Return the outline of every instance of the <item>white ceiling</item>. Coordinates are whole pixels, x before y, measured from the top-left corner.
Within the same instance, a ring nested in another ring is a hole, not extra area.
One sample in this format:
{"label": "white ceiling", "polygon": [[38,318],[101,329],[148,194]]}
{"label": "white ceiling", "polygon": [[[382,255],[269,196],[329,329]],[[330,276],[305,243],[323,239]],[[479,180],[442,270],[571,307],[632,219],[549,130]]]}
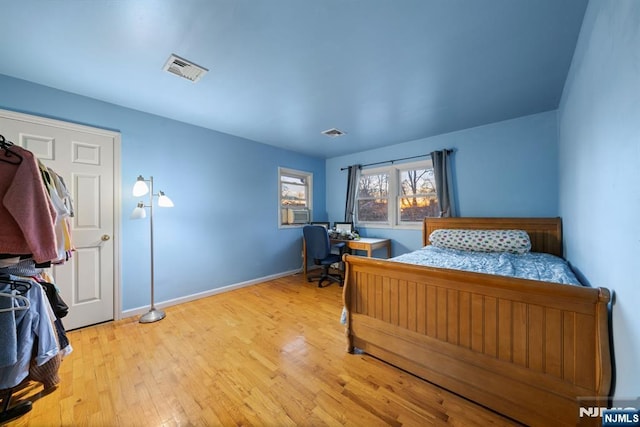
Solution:
{"label": "white ceiling", "polygon": [[[310,155],[327,158],[485,124],[557,108],[588,0],[0,0],[2,27],[0,73]],[[161,70],[172,52],[211,70],[196,84]],[[334,127],[348,133],[342,137],[330,139],[319,132]]]}

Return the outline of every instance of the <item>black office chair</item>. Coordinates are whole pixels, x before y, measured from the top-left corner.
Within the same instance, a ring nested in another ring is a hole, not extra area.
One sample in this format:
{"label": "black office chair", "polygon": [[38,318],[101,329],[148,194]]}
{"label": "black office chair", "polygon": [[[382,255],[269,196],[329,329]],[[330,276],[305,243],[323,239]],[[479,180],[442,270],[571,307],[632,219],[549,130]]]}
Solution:
{"label": "black office chair", "polygon": [[[333,275],[329,273],[329,269],[332,264],[341,262],[342,251],[346,243],[338,243],[332,246],[328,235],[328,231],[324,226],[318,225],[305,225],[303,228],[303,234],[306,246],[307,256],[313,259],[315,265],[322,265],[322,273],[319,277],[318,287],[323,287],[322,283],[326,280],[334,281],[342,286],[343,281],[341,276]],[[332,248],[338,249],[340,253],[332,253]],[[315,280],[310,277],[308,281]]]}

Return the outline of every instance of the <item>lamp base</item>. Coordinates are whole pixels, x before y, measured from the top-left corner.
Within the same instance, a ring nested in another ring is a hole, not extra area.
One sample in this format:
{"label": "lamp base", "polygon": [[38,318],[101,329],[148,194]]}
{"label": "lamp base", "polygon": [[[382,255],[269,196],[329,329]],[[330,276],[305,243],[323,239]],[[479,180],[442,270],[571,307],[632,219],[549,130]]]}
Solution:
{"label": "lamp base", "polygon": [[156,308],[152,308],[150,311],[140,317],[139,322],[142,323],[150,323],[155,322],[161,320],[166,317],[166,315],[164,311],[155,309]]}

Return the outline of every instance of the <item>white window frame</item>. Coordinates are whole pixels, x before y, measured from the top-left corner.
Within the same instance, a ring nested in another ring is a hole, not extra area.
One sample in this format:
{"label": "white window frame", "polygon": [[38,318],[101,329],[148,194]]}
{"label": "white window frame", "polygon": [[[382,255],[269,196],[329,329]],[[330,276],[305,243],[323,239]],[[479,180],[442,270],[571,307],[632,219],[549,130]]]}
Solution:
{"label": "white window frame", "polygon": [[283,214],[284,208],[282,204],[281,191],[281,180],[283,175],[285,176],[300,177],[305,178],[307,185],[306,190],[306,206],[310,212],[310,219],[312,218],[313,212],[313,173],[311,172],[304,171],[281,167],[278,167],[278,177],[277,186],[278,200],[277,204],[278,208],[278,220],[279,228],[298,228],[303,226],[305,224],[283,224]]}
{"label": "white window frame", "polygon": [[358,227],[367,228],[422,229],[422,221],[400,221],[400,199],[402,196],[400,186],[400,171],[419,169],[428,169],[434,167],[430,156],[427,159],[419,161],[407,163],[394,164],[386,166],[361,170],[358,175],[358,186],[360,181],[360,177],[365,174],[370,174],[387,173],[389,176],[389,182],[387,210],[387,221],[383,222],[361,221],[358,217],[358,211],[357,206],[359,198],[356,196],[355,222]]}
{"label": "white window frame", "polygon": [[[393,204],[394,192],[393,190],[394,180],[393,174],[389,167],[379,167],[377,168],[361,169],[358,174],[357,179],[357,185],[354,214],[356,226],[388,228],[392,225],[392,218],[390,214],[390,208]],[[387,204],[387,221],[366,221],[360,220],[358,216],[359,212],[358,204],[360,200],[367,200],[372,198],[359,198],[360,181],[363,176],[370,175],[379,175],[381,174],[387,174],[389,177],[387,197],[386,196]]]}

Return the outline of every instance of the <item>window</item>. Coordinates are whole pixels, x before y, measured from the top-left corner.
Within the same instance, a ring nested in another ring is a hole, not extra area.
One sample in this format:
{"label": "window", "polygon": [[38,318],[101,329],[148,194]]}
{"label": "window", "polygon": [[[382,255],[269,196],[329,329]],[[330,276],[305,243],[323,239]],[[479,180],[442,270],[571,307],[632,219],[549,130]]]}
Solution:
{"label": "window", "polygon": [[434,172],[432,167],[424,167],[422,168],[402,169],[398,171],[399,175],[398,216],[400,223],[409,222],[420,222],[425,217],[430,217],[439,216],[439,209],[435,185]]}
{"label": "window", "polygon": [[361,172],[359,180],[357,199],[357,206],[356,213],[358,221],[363,222],[388,222],[389,188],[389,172],[385,170],[381,170],[376,172]]}
{"label": "window", "polygon": [[306,223],[311,220],[310,214],[312,207],[312,173],[283,168],[279,168],[278,172],[279,176],[279,212],[279,225],[293,225]]}
{"label": "window", "polygon": [[366,226],[384,225],[389,227],[400,226],[416,226],[425,216],[438,216],[439,214],[434,175],[431,159],[425,161],[401,165],[394,165],[382,168],[361,171],[359,181],[356,205],[356,219],[359,224]]}

